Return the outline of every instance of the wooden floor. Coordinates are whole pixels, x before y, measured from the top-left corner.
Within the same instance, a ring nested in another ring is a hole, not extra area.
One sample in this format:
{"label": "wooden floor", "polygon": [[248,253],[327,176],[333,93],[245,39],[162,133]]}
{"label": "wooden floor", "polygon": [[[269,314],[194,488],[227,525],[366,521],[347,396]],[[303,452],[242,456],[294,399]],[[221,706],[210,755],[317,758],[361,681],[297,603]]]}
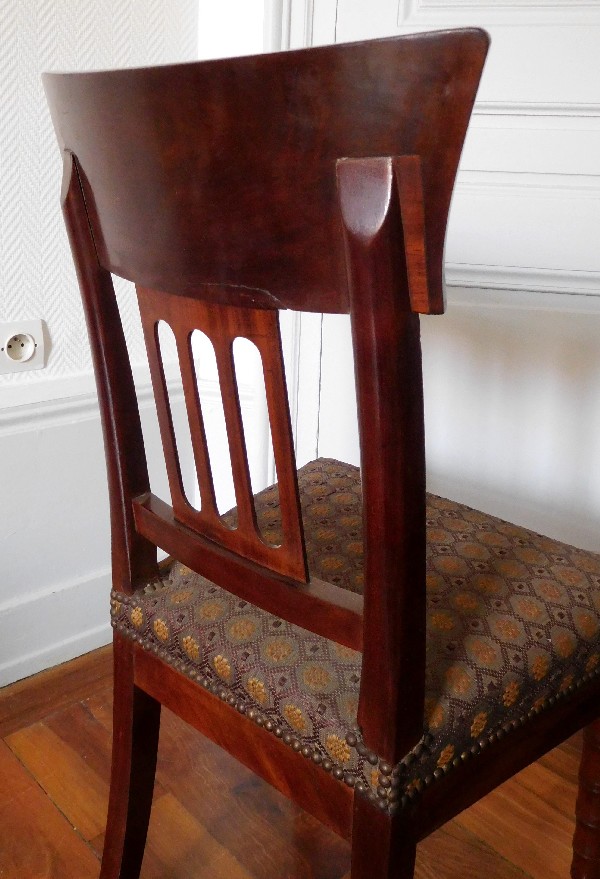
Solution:
{"label": "wooden floor", "polygon": [[[5,879],[92,879],[98,876],[108,791],[111,727],[110,650],[106,648],[0,691],[0,878]],[[154,805],[142,877],[151,879],[349,879],[349,847],[168,712],[164,713]],[[420,879],[568,879],[580,740],[576,737],[532,766],[419,845],[416,876]]]}

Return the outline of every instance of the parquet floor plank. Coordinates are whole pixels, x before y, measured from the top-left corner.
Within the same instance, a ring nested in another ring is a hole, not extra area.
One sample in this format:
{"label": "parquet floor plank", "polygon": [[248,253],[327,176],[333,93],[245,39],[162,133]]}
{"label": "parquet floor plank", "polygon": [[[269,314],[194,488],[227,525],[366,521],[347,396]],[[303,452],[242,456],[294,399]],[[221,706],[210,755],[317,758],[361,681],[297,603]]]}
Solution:
{"label": "parquet floor plank", "polygon": [[[228,848],[256,879],[270,879],[274,876],[312,877],[321,860],[322,879],[337,879],[343,872],[347,851],[345,843],[281,795],[267,786],[251,772],[211,742],[191,733],[186,724],[169,712],[164,711],[157,774],[162,785],[172,791],[188,810],[197,817],[216,839]],[[326,851],[326,862],[322,857]]]}
{"label": "parquet floor plank", "polygon": [[178,879],[196,879],[203,875],[212,879],[253,879],[252,875],[246,871],[228,849],[218,843],[201,822],[191,815],[173,795],[167,793],[154,804],[150,825],[147,848],[142,871],[143,879],[164,879],[168,876]]}
{"label": "parquet floor plank", "polygon": [[84,839],[90,840],[104,830],[108,797],[108,783],[89,767],[83,758],[65,743],[43,723],[36,723],[7,737],[5,742],[56,806]]}
{"label": "parquet floor plank", "polygon": [[4,738],[12,732],[42,719],[52,712],[89,696],[98,689],[106,686],[112,676],[112,646],[107,646],[6,687],[0,689],[0,738]]}
{"label": "parquet floor plank", "polygon": [[417,846],[417,859],[415,873],[415,879],[452,879],[481,879],[488,876],[498,879],[526,879],[527,875],[521,869],[502,857],[494,850],[472,833],[454,822],[450,822]]}
{"label": "parquet floor plank", "polygon": [[[95,879],[98,874],[108,790],[112,719],[110,656],[105,650],[0,691],[0,714],[7,705],[9,714],[0,721],[4,741],[0,741],[0,879]],[[349,846],[217,747],[165,710],[163,714],[155,799],[141,879],[349,879]],[[568,879],[574,807],[581,739],[578,734],[428,838],[418,846],[416,879]]]}
{"label": "parquet floor plank", "polygon": [[102,726],[112,735],[112,681],[109,681],[105,686],[83,700],[83,704],[87,712]]}
{"label": "parquet floor plank", "polygon": [[582,745],[582,733],[580,732],[565,742],[558,748],[554,749],[542,757],[538,762],[539,765],[552,771],[563,782],[576,788],[578,783],[578,776]]}
{"label": "parquet floor plank", "polygon": [[456,818],[455,823],[468,830],[534,879],[565,879],[569,876],[573,827],[573,819],[567,818],[557,803],[546,800],[544,788],[535,793],[522,782],[520,773]]}
{"label": "parquet floor plank", "polygon": [[0,741],[0,777],[3,781],[0,799],[0,879],[96,879],[98,872],[98,861],[91,850],[30,776],[5,744]]}
{"label": "parquet floor plank", "polygon": [[[574,780],[566,780],[559,770],[568,771],[564,761],[559,762],[555,757],[557,765],[553,768],[538,762],[531,765],[526,771],[522,772],[514,779],[515,785],[524,788],[533,798],[537,799],[540,791],[544,791],[544,800],[563,816],[570,826],[574,813],[577,794],[576,771]],[[568,842],[569,846],[571,842],[569,838]],[[573,760],[574,765],[577,761]]]}

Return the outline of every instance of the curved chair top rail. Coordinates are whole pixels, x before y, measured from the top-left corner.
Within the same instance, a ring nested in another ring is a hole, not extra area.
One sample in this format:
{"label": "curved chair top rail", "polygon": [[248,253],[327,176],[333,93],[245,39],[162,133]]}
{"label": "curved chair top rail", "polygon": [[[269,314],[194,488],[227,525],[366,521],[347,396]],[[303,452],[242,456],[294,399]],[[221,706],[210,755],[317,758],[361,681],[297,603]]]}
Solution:
{"label": "curved chair top rail", "polygon": [[412,155],[420,157],[425,221],[425,246],[428,281],[435,311],[443,311],[442,256],[450,200],[460,153],[488,45],[486,33],[471,29],[422,34],[268,55],[149,68],[73,74],[45,74],[44,83],[61,148],[76,158],[99,262],[106,269],[148,287],[205,298],[222,287],[233,287],[240,304],[335,312],[349,311],[348,290],[335,170],[339,158]]}

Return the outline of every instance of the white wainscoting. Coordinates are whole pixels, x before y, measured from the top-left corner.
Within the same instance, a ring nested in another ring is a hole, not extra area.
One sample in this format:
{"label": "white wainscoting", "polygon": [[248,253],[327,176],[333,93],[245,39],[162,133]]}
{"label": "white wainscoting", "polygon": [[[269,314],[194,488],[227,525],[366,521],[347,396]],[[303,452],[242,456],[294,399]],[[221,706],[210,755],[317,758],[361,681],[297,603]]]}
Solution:
{"label": "white wainscoting", "polygon": [[[108,618],[110,583],[110,541],[108,495],[99,411],[95,390],[85,393],[0,410],[0,484],[2,488],[0,527],[2,554],[2,576],[0,580],[0,687],[109,642],[111,634]],[[166,500],[170,499],[156,417],[153,396],[148,378],[142,371],[136,382],[152,490]],[[204,381],[201,388],[208,432],[221,430],[222,413],[216,382]],[[240,398],[244,422],[262,423],[261,403],[254,385],[240,384]],[[223,506],[231,506],[236,501],[220,483],[229,466],[226,441],[211,458]],[[251,471],[256,485],[265,483],[267,463],[264,445],[259,434],[249,449]],[[186,417],[181,389],[170,370],[169,393],[177,431],[184,426]],[[181,455],[183,472],[192,472],[191,454],[184,449]],[[89,378],[82,376],[72,386],[79,391]]]}
{"label": "white wainscoting", "polygon": [[[587,548],[600,550],[600,252],[597,245],[600,218],[600,4],[584,0],[330,0],[291,0],[289,43],[294,46],[340,42],[457,26],[482,26],[491,33],[492,43],[462,158],[449,225],[446,252],[447,316],[422,319],[429,489]],[[312,317],[301,325],[299,387],[305,398],[319,399],[300,444],[303,449],[358,463],[358,439],[348,318],[341,316]]]}
{"label": "white wainscoting", "polygon": [[[448,312],[442,317],[421,317],[426,414],[427,482],[431,491],[581,547],[600,552],[600,344],[600,297],[452,288],[449,292]],[[318,455],[359,463],[356,404],[352,382],[353,365],[348,317],[327,315],[323,321]]]}

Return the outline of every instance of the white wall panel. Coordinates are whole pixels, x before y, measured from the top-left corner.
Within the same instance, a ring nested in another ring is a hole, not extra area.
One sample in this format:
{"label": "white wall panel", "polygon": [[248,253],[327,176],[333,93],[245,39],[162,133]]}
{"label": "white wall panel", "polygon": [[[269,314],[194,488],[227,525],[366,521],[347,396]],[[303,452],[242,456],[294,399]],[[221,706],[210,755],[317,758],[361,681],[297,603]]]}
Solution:
{"label": "white wall panel", "polygon": [[[196,55],[198,0],[145,0],[141,3],[134,0],[78,0],[61,4],[50,0],[10,0],[0,3],[0,252],[0,320],[43,318],[48,324],[50,343],[47,368],[39,371],[0,376],[0,406],[14,404],[16,395],[3,392],[16,387],[28,388],[27,395],[30,400],[35,386],[37,399],[45,399],[47,379],[90,373],[91,365],[79,295],[59,207],[61,161],[40,81],[43,70],[77,70],[162,63],[192,59]],[[137,343],[136,355],[141,358],[141,343]]]}
{"label": "white wall panel", "polygon": [[[43,318],[48,325],[47,366],[44,370],[0,376],[0,550],[3,574],[0,583],[0,686],[109,641],[108,596],[110,585],[110,546],[106,477],[98,408],[85,325],[76,280],[59,205],[62,163],[46,105],[40,77],[44,70],[76,70],[173,62],[195,58],[197,42],[197,0],[143,0],[80,0],[59,4],[49,0],[0,3],[0,320]],[[145,360],[137,310],[128,283],[117,281],[124,324],[132,342],[137,373]],[[150,429],[152,405],[147,378],[142,375],[142,408],[147,430],[147,449],[155,467],[160,458],[158,435]],[[164,474],[157,473],[153,483],[165,494]]]}
{"label": "white wall panel", "polygon": [[[463,154],[450,219],[446,250],[447,316],[422,319],[426,404],[428,483],[433,490],[577,544],[600,551],[600,266],[597,243],[600,221],[600,3],[577,0],[339,0],[332,15],[330,0],[314,0],[314,40],[324,44],[457,26],[481,26],[491,32],[492,44]],[[348,318],[328,316],[306,336],[300,359],[312,366],[300,374],[320,402],[316,439],[319,453],[358,463],[358,439]]]}

